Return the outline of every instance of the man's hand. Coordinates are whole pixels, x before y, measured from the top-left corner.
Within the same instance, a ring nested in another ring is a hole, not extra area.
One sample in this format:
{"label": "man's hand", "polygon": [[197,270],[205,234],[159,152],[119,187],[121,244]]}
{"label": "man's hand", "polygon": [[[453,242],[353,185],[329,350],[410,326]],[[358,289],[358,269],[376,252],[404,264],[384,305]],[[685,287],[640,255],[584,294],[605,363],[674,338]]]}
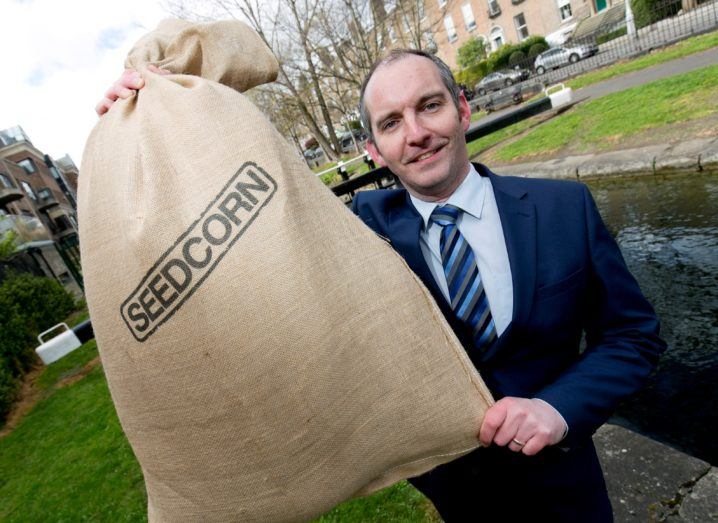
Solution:
{"label": "man's hand", "polygon": [[492,442],[500,446],[506,446],[514,452],[522,452],[528,456],[534,455],[547,446],[556,444],[562,439],[566,431],[566,425],[564,420],[557,410],[547,403],[540,400],[514,397],[505,397],[499,401],[487,411],[478,436],[483,446],[489,446]]}
{"label": "man's hand", "polygon": [[[126,69],[117,81],[108,89],[103,98],[96,106],[95,110],[99,117],[107,112],[117,99],[125,99],[130,97],[137,90],[141,89],[144,85],[144,80],[136,70],[132,69]],[[164,75],[170,74],[170,71],[159,68],[153,65],[149,65],[148,68],[153,73]]]}

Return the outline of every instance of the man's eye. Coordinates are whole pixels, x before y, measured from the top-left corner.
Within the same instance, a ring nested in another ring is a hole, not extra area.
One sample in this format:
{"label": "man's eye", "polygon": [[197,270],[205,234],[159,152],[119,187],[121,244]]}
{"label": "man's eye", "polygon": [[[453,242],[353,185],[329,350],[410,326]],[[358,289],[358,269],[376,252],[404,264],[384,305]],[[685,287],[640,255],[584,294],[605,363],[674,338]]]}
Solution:
{"label": "man's eye", "polygon": [[440,103],[438,102],[428,102],[424,107],[425,110],[431,111],[437,109],[440,105]]}
{"label": "man's eye", "polygon": [[385,122],[382,126],[382,130],[389,130],[394,127],[396,126],[396,120],[392,120]]}

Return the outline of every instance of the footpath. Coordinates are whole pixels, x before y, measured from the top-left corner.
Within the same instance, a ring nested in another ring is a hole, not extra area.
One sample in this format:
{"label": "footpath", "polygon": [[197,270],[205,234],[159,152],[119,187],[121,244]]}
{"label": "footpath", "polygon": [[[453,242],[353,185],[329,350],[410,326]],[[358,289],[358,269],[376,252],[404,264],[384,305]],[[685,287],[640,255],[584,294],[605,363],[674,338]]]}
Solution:
{"label": "footpath", "polygon": [[670,144],[654,145],[631,149],[626,149],[603,153],[572,156],[528,163],[491,167],[499,174],[529,177],[585,179],[607,176],[626,176],[702,172],[718,172],[718,138],[705,138]]}
{"label": "footpath", "polygon": [[718,469],[705,462],[620,426],[608,424],[600,428],[594,436],[594,441],[603,469],[616,523],[637,522],[703,523],[718,521]]}
{"label": "footpath", "polygon": [[[680,172],[718,172],[718,137],[689,139],[685,141],[599,153],[551,158],[533,162],[506,165],[491,163],[491,168],[501,174],[531,177],[580,179],[622,174],[626,176]],[[615,77],[577,90],[573,94],[573,100],[581,103],[661,79],[685,73],[718,63],[718,47],[666,62],[644,69]],[[499,117],[513,108],[509,108],[481,120],[482,123]],[[555,113],[563,112],[560,107]]]}

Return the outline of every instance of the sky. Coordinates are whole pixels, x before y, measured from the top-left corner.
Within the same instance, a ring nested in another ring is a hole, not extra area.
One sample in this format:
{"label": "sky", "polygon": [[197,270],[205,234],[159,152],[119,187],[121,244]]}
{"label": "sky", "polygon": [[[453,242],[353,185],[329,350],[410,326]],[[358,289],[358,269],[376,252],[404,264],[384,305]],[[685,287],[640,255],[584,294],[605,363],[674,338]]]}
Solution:
{"label": "sky", "polygon": [[37,149],[58,159],[68,153],[79,167],[86,139],[98,119],[93,109],[107,89],[122,73],[125,56],[135,42],[169,15],[158,0],[123,0],[119,2],[106,0],[0,0],[0,130],[20,125]]}

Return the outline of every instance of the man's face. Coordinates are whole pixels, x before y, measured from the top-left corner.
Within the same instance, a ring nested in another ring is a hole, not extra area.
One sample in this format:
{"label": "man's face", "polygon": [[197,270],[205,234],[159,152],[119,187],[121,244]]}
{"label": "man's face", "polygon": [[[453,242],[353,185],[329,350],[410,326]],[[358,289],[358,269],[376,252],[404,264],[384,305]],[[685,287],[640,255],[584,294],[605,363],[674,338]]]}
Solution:
{"label": "man's face", "polygon": [[374,140],[367,143],[367,149],[376,162],[388,168],[397,175],[409,192],[424,200],[435,201],[447,199],[463,180],[468,172],[468,158],[464,134],[470,123],[470,109],[462,92],[458,110],[452,101],[450,93],[441,80],[437,67],[427,58],[414,55],[408,55],[381,66],[375,71],[366,88],[364,99],[370,116]]}

